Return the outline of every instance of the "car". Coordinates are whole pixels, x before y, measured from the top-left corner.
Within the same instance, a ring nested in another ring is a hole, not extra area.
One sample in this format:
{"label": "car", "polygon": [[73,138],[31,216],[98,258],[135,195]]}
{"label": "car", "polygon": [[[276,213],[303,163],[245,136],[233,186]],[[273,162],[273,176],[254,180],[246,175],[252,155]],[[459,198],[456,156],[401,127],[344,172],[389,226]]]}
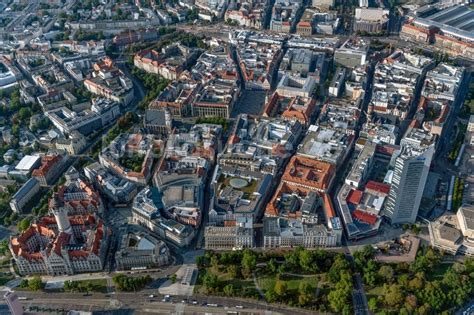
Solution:
{"label": "car", "polygon": [[156,297],[152,294],[148,296],[150,297],[148,298],[152,298]]}
{"label": "car", "polygon": [[241,305],[236,305],[235,308],[239,309],[243,309],[244,307]]}
{"label": "car", "polygon": [[193,300],[192,303],[193,305],[197,305],[199,303],[195,300]]}

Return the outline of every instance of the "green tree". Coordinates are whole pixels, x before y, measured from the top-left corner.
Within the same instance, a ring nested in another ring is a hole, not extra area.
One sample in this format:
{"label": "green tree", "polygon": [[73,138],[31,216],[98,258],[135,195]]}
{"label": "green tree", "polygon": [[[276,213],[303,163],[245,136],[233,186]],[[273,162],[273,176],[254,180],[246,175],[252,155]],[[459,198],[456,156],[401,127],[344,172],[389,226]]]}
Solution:
{"label": "green tree", "polygon": [[278,297],[273,288],[271,288],[265,292],[265,300],[270,303],[275,302],[278,298]]}
{"label": "green tree", "polygon": [[389,283],[393,282],[394,272],[391,266],[386,265],[382,265],[384,266],[381,266],[378,272],[378,274],[381,278]]}
{"label": "green tree", "polygon": [[226,284],[228,285],[224,286],[223,291],[226,296],[231,296],[235,295],[235,290],[233,285],[231,284]]}
{"label": "green tree", "polygon": [[203,278],[203,283],[208,293],[212,293],[217,292],[218,288],[219,288],[220,284],[219,278],[214,274],[206,273]]}
{"label": "green tree", "polygon": [[278,280],[275,282],[274,291],[280,299],[284,298],[286,296],[288,289],[287,283],[281,280]]}
{"label": "green tree", "polygon": [[314,264],[312,252],[308,250],[304,249],[303,249],[299,251],[299,263],[302,269],[306,272],[313,271],[314,267],[318,265]]}
{"label": "green tree", "polygon": [[447,297],[439,281],[427,282],[423,288],[419,293],[418,298],[423,302],[431,306],[435,310],[439,312],[443,309],[447,302]]}
{"label": "green tree", "polygon": [[377,298],[373,297],[369,299],[368,303],[368,307],[371,312],[375,313],[377,311],[378,307],[378,303]]}
{"label": "green tree", "polygon": [[242,262],[241,260],[242,273],[244,277],[249,278],[254,270],[255,270],[257,263],[257,259],[255,253],[247,249],[243,252]]}
{"label": "green tree", "polygon": [[27,218],[25,218],[18,222],[17,227],[19,231],[19,232],[23,232],[29,228],[31,223],[29,219]]}
{"label": "green tree", "polygon": [[371,259],[363,269],[363,279],[366,284],[370,286],[374,286],[377,282],[377,272],[376,274],[377,267],[377,263]]}
{"label": "green tree", "polygon": [[272,273],[276,273],[278,269],[278,266],[274,258],[271,258],[269,262],[268,261],[267,266],[268,270]]}
{"label": "green tree", "polygon": [[227,273],[228,273],[230,277],[235,279],[240,278],[240,270],[238,266],[233,264],[231,265],[229,265],[227,269]]}
{"label": "green tree", "polygon": [[22,288],[27,288],[29,287],[29,283],[28,279],[22,279],[19,285],[21,289]]}
{"label": "green tree", "polygon": [[345,255],[339,254],[341,255],[337,255],[327,275],[328,275],[329,280],[333,282],[338,282],[341,278],[341,274],[345,271],[350,270],[350,264],[344,256]]}
{"label": "green tree", "polygon": [[36,291],[40,290],[43,288],[43,284],[42,280],[40,276],[35,276],[30,280],[29,281],[28,285],[30,290]]}
{"label": "green tree", "polygon": [[341,312],[344,307],[350,300],[350,291],[348,294],[348,290],[342,289],[343,288],[339,289],[333,290],[328,294],[328,302],[329,302],[332,309],[336,312]]}
{"label": "green tree", "polygon": [[29,108],[27,108],[23,107],[22,109],[21,107],[18,113],[18,118],[20,121],[24,121],[31,116],[31,112]]}
{"label": "green tree", "polygon": [[418,290],[419,290],[424,286],[424,282],[422,278],[414,276],[416,277],[414,278],[408,282],[408,287],[410,291],[415,292]]}
{"label": "green tree", "polygon": [[309,304],[313,299],[314,287],[309,283],[304,281],[300,283],[298,291],[298,304],[301,306],[305,306]]}
{"label": "green tree", "polygon": [[385,297],[385,303],[390,306],[395,306],[399,305],[404,301],[405,297],[404,293],[399,285],[395,284],[391,284],[393,285],[384,285]]}

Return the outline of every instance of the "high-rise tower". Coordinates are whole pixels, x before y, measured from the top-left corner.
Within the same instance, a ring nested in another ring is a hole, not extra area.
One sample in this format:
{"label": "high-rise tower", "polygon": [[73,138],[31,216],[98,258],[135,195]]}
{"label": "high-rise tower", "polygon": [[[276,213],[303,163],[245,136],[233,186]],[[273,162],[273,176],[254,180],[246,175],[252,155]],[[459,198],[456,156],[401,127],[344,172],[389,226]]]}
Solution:
{"label": "high-rise tower", "polygon": [[396,152],[392,158],[393,173],[390,191],[384,213],[390,220],[392,224],[410,223],[414,223],[416,219],[427,179],[431,162],[435,149],[432,139],[422,131],[414,130],[402,140],[400,150]]}

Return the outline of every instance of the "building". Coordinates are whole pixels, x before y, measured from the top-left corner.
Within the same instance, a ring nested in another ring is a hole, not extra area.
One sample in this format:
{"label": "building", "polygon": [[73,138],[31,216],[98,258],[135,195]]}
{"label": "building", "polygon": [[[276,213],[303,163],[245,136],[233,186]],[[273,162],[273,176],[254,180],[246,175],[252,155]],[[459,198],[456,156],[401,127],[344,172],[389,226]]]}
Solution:
{"label": "building", "polygon": [[343,92],[345,85],[344,85],[346,78],[346,72],[345,68],[342,67],[337,69],[335,75],[334,75],[329,87],[329,95],[335,97],[340,97],[342,92]]}
{"label": "building", "polygon": [[326,192],[331,188],[335,173],[335,166],[327,162],[315,160],[310,158],[299,156],[293,156],[290,160],[282,176],[282,182],[307,189],[322,192]]}
{"label": "building", "polygon": [[194,63],[201,52],[197,49],[192,49],[179,44],[174,43],[162,48],[160,52],[153,50],[145,50],[138,53],[134,56],[134,65],[138,68],[150,73],[158,74],[169,80],[174,80],[178,79],[182,72],[193,63]]}
{"label": "building", "polygon": [[353,68],[362,65],[366,64],[369,45],[365,40],[361,39],[358,40],[354,39],[348,39],[343,45],[335,50],[334,57],[335,62],[349,68]]}
{"label": "building", "polygon": [[137,185],[116,175],[96,162],[86,166],[84,169],[84,174],[100,191],[103,194],[110,200],[117,204],[129,204],[137,194]]}
{"label": "building", "polygon": [[361,188],[363,184],[367,179],[373,165],[376,148],[376,144],[367,140],[365,144],[361,151],[357,153],[357,158],[345,180],[346,184],[357,189]]}
{"label": "building", "polygon": [[459,224],[463,236],[470,240],[474,240],[474,206],[466,204],[461,207],[458,210],[456,214]]}
{"label": "building", "polygon": [[25,184],[23,184],[20,188],[13,196],[10,202],[10,206],[13,212],[20,213],[22,212],[25,205],[39,192],[40,188],[40,184],[38,180],[34,178],[30,178]]}
{"label": "building", "polygon": [[52,211],[55,216],[47,216],[34,223],[23,233],[10,239],[10,250],[21,275],[44,274],[53,276],[58,275],[71,275],[77,273],[102,271],[108,247],[108,230],[101,220],[92,215],[78,216],[67,216],[66,212],[55,209],[53,204]]}
{"label": "building", "polygon": [[297,155],[308,158],[326,162],[331,164],[338,168],[346,159],[354,144],[354,136],[343,131],[331,129],[324,127],[320,127],[316,125],[311,125],[308,129],[308,131],[298,148]]}
{"label": "building", "polygon": [[311,77],[304,78],[292,76],[285,73],[281,79],[278,84],[276,92],[280,95],[291,97],[299,96],[308,98],[313,96],[314,88],[315,90],[316,84],[315,79]]}
{"label": "building", "polygon": [[344,97],[344,99],[330,99],[324,104],[319,115],[316,125],[322,128],[326,128],[339,131],[347,134],[354,135],[360,119],[361,115],[359,108],[359,99],[353,101]]}
{"label": "building", "polygon": [[13,71],[4,63],[0,61],[0,90],[3,91],[11,91],[17,87],[18,86],[17,79]]}
{"label": "building", "polygon": [[93,65],[92,77],[88,79],[84,80],[84,85],[88,91],[92,93],[118,103],[123,106],[127,106],[132,101],[134,94],[132,81],[122,71],[115,67],[111,59],[106,57]]}
{"label": "building", "polygon": [[377,33],[381,32],[386,26],[388,22],[389,18],[389,10],[382,8],[355,8],[355,18],[354,22],[353,27],[354,32],[358,32]]}
{"label": "building", "polygon": [[151,115],[151,123],[153,126],[154,115],[155,115],[154,111],[169,111],[172,117],[179,117],[177,118],[187,117],[192,115],[191,108],[191,104],[202,86],[198,83],[189,82],[185,80],[179,80],[175,81],[172,81],[158,96],[154,101],[152,101],[148,107]]}
{"label": "building", "polygon": [[438,30],[437,28],[431,27],[427,29],[410,24],[403,24],[400,34],[400,38],[404,40],[431,44],[434,40],[434,35]]}
{"label": "building", "polygon": [[264,226],[263,230],[264,248],[275,248],[296,247],[301,246],[307,248],[330,247],[339,246],[342,238],[342,227],[339,219],[335,214],[329,196],[323,193],[319,193],[310,189],[302,188],[285,182],[280,184],[272,199],[266,207],[265,216],[263,220]]}
{"label": "building", "polygon": [[101,128],[102,126],[102,120],[100,116],[96,112],[88,110],[83,111],[78,113],[73,111],[66,107],[62,107],[45,112],[45,116],[48,117],[55,127],[59,129],[63,135],[68,135],[76,131],[84,135],[87,135]]}
{"label": "building", "polygon": [[296,32],[298,35],[307,36],[311,36],[313,32],[313,27],[311,23],[312,22],[304,21],[300,21],[299,23],[298,21],[296,28]]}
{"label": "building", "polygon": [[172,219],[162,216],[162,209],[159,191],[153,187],[146,187],[138,193],[134,199],[132,206],[132,222],[142,226],[155,233],[165,239],[172,242],[178,246],[183,247],[188,246],[194,237],[195,233],[194,229],[188,225],[182,224]]}
{"label": "building", "polygon": [[312,0],[312,7],[319,8],[330,8],[334,7],[335,3],[335,0]]}
{"label": "building", "polygon": [[[457,255],[474,256],[474,243],[471,238],[472,234],[472,210],[470,209],[466,212],[460,211],[465,207],[461,207],[456,214],[448,212],[440,217],[434,222],[430,222],[428,226],[430,235],[430,242],[432,246],[450,254]],[[463,228],[466,233],[465,235],[463,232]]]}
{"label": "building", "polygon": [[215,78],[207,82],[206,86],[196,95],[196,99],[191,105],[192,116],[197,117],[218,117],[229,118],[231,114],[234,105],[240,95],[240,89],[235,80],[230,80]]}
{"label": "building", "polygon": [[135,231],[129,227],[123,227],[121,231],[119,247],[115,255],[118,270],[125,270],[144,269],[160,267],[169,264],[171,255],[169,250],[164,242],[144,232]]}
{"label": "building", "polygon": [[240,8],[240,10],[227,10],[225,14],[225,21],[232,21],[236,23],[240,26],[244,26],[249,28],[260,29],[262,28],[262,24],[264,9],[261,5],[262,4],[257,2],[250,4],[254,6],[253,8],[249,8],[248,6],[244,6],[244,4],[249,5],[248,3],[243,3]]}
{"label": "building", "polygon": [[[460,56],[467,58],[474,59],[474,37],[472,27],[472,23],[474,20],[474,10],[465,5],[454,5],[442,9],[438,9],[433,13],[423,17],[420,16],[415,18],[412,23],[416,27],[422,28],[430,32],[430,34],[434,33],[434,45],[438,48],[453,55]],[[421,37],[422,41],[425,38]]]}
{"label": "building", "polygon": [[324,74],[324,65],[326,56],[325,52],[315,51],[305,48],[289,48],[284,55],[280,64],[278,74],[279,78],[287,74],[296,77],[306,78],[307,77],[312,77],[316,83],[321,83],[321,78]]}
{"label": "building", "polygon": [[11,176],[16,178],[20,178],[25,180],[29,178],[32,172],[41,165],[41,157],[36,155],[25,155],[18,163],[10,173]]}
{"label": "building", "polygon": [[152,167],[155,155],[155,150],[158,150],[162,145],[162,141],[155,136],[150,134],[121,134],[112,141],[110,145],[102,150],[99,155],[99,160],[100,164],[123,178],[141,185],[146,185],[152,174]]}
{"label": "building", "polygon": [[472,132],[474,132],[474,115],[470,115],[469,121],[468,124],[467,131]]}
{"label": "building", "polygon": [[250,43],[248,42],[237,46],[237,59],[245,81],[245,88],[249,90],[269,90],[272,82],[272,77],[271,75],[272,71],[277,64],[281,54],[280,46],[271,44],[261,43]]}
{"label": "building", "polygon": [[61,186],[59,188],[57,192],[53,193],[52,197],[49,202],[51,208],[54,204],[54,208],[59,211],[63,211],[69,215],[84,215],[97,213],[102,214],[104,211],[104,204],[99,193],[87,182],[81,178],[78,171],[74,167],[70,167],[65,174],[66,182]]}
{"label": "building", "polygon": [[275,117],[280,116],[282,120],[293,122],[298,121],[303,127],[308,127],[312,121],[317,107],[315,98],[293,97],[280,96],[276,91],[271,97],[267,98],[262,117]]}
{"label": "building", "polygon": [[205,227],[204,235],[205,243],[205,248],[209,250],[239,250],[247,248],[252,248],[256,247],[253,226],[253,219],[248,217],[238,217],[233,221],[226,222],[225,226],[209,226]]}
{"label": "building", "polygon": [[422,91],[422,95],[430,100],[447,101],[454,102],[458,95],[458,91],[464,77],[464,68],[453,66],[445,63],[441,63],[427,72]]}
{"label": "building", "polygon": [[393,173],[390,191],[384,213],[386,217],[388,217],[392,224],[409,223],[414,223],[416,219],[432,159],[435,150],[434,143],[418,138],[415,130],[412,134],[402,139],[400,149],[394,153],[393,162]]}
{"label": "building", "polygon": [[155,107],[150,107],[145,110],[145,113],[143,123],[148,132],[158,135],[162,135],[166,136],[170,133],[172,129],[172,125],[173,121],[170,112],[166,109],[159,108]]}
{"label": "building", "polygon": [[68,154],[71,155],[77,155],[81,153],[83,151],[87,144],[85,137],[80,133],[76,131],[72,131],[68,136],[67,138],[65,137],[60,138],[56,140],[55,145],[56,149],[59,150],[64,151]]}
{"label": "building", "polygon": [[33,178],[37,179],[41,186],[44,187],[48,186],[56,179],[60,176],[63,170],[64,166],[68,159],[67,155],[62,155],[58,154],[56,155],[48,155],[41,157],[41,164],[39,168],[33,170],[32,175]]}

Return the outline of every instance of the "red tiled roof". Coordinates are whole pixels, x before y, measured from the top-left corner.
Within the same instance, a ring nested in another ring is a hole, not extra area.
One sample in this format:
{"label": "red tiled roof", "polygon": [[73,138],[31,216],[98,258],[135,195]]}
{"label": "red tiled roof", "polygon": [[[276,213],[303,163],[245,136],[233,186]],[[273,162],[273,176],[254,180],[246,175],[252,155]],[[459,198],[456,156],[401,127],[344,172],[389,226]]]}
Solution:
{"label": "red tiled roof", "polygon": [[376,216],[362,211],[357,209],[352,213],[353,217],[354,217],[360,221],[373,225],[376,223],[377,219],[377,217]]}
{"label": "red tiled roof", "polygon": [[397,148],[395,146],[383,145],[377,145],[376,148],[376,152],[381,153],[387,155],[393,155]]}
{"label": "red tiled roof", "polygon": [[61,157],[57,155],[53,155],[55,156],[46,156],[42,157],[41,161],[42,165],[37,169],[33,170],[32,175],[33,177],[44,176],[46,175],[53,166],[61,160]]}
{"label": "red tiled roof", "polygon": [[306,21],[302,21],[298,23],[297,26],[300,27],[311,27],[311,23]]}
{"label": "red tiled roof", "polygon": [[349,193],[346,199],[347,202],[352,204],[357,205],[359,204],[362,198],[363,194],[363,192],[359,190],[353,189],[349,192]]}
{"label": "red tiled roof", "polygon": [[388,194],[390,190],[390,185],[387,184],[374,181],[368,181],[368,182],[365,187],[367,189],[379,192],[386,194]]}

